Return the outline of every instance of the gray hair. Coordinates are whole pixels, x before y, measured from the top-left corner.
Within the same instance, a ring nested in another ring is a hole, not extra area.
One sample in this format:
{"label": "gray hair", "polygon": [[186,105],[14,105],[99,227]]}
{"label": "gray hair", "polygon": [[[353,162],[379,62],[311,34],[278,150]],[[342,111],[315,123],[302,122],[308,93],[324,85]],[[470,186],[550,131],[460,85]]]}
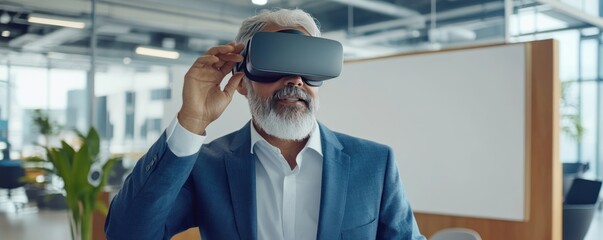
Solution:
{"label": "gray hair", "polygon": [[259,14],[250,17],[244,20],[235,39],[236,43],[241,43],[245,44],[255,33],[264,29],[268,23],[284,27],[303,27],[311,36],[318,37],[320,36],[320,31],[318,25],[318,21],[308,13],[300,9],[282,9],[268,10],[264,9]]}

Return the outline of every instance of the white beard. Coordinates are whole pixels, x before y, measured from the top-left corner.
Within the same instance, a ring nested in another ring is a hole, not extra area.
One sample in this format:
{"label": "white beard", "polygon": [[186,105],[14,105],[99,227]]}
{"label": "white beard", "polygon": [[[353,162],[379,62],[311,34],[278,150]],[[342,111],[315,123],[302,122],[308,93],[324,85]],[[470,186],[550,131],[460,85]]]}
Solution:
{"label": "white beard", "polygon": [[[292,140],[296,141],[305,139],[314,129],[316,122],[314,113],[317,105],[313,99],[302,89],[292,86],[288,86],[274,93],[274,95],[265,99],[258,97],[253,90],[251,84],[247,83],[249,105],[254,121],[263,131],[272,136],[285,140]],[[296,106],[279,106],[274,99],[279,99],[279,95],[294,94],[301,99],[303,99],[307,102],[307,106],[302,107]]]}

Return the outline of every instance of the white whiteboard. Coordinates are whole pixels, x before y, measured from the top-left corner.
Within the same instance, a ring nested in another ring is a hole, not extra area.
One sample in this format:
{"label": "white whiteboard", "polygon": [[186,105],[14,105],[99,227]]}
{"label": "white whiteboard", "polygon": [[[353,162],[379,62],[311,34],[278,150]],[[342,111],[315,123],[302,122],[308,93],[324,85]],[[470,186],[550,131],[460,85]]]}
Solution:
{"label": "white whiteboard", "polygon": [[320,100],[319,119],[332,129],[386,144],[394,149],[403,181],[414,211],[426,213],[524,221],[525,177],[525,50],[523,44],[509,45],[384,58],[344,64],[342,75],[337,79],[327,81],[320,90]]}
{"label": "white whiteboard", "polygon": [[[375,141],[391,146],[395,151],[402,179],[414,211],[428,213],[508,220],[524,220],[525,146],[525,53],[523,44],[423,54],[372,60],[344,64],[342,75],[337,79],[327,81],[320,89],[320,106],[318,119],[332,129]],[[236,93],[233,101],[219,119],[207,128],[207,142],[240,128],[251,118],[246,98]],[[173,119],[181,104],[182,80],[187,68],[173,68],[172,101],[165,106],[164,126]]]}

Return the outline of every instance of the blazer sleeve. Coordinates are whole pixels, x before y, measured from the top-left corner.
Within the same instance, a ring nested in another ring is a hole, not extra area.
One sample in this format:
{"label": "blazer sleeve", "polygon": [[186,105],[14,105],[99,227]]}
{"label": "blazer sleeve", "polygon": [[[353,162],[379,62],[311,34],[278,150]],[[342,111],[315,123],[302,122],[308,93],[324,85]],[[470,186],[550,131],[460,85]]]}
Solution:
{"label": "blazer sleeve", "polygon": [[196,221],[191,213],[193,206],[193,199],[191,191],[191,183],[188,179],[199,153],[184,157],[178,157],[167,147],[165,131],[160,138],[152,146],[149,150],[137,163],[132,172],[127,178],[119,193],[112,200],[105,224],[106,239],[168,239],[173,235],[194,226]]}
{"label": "blazer sleeve", "polygon": [[390,147],[384,179],[383,193],[381,201],[381,205],[376,239],[393,239],[424,240],[426,239],[420,232],[403,188],[395,158],[394,157],[393,152]]}

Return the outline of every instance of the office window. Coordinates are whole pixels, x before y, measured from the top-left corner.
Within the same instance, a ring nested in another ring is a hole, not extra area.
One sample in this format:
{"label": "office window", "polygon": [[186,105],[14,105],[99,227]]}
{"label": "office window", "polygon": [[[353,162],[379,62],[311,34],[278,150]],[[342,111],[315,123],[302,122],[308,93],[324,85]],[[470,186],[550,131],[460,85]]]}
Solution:
{"label": "office window", "polygon": [[124,111],[125,119],[125,138],[132,139],[134,136],[134,126],[136,103],[135,98],[136,96],[134,92],[128,92],[125,92],[125,113]]}
{"label": "office window", "polygon": [[[603,172],[602,156],[601,150],[603,135],[600,130],[603,123],[601,117],[603,100],[600,92],[603,63],[601,63],[600,30],[585,23],[578,24],[571,18],[563,17],[564,14],[557,11],[550,7],[532,4],[528,1],[515,1],[515,14],[510,20],[510,29],[514,41],[528,41],[555,38],[558,42],[558,49],[559,77],[562,82],[571,82],[567,94],[566,99],[572,107],[562,107],[561,112],[568,114],[577,114],[580,118],[580,123],[585,132],[579,142],[574,139],[568,134],[562,131],[560,137],[560,159],[564,162],[590,162],[592,170],[587,173],[589,177],[601,177]],[[582,10],[586,13],[599,16],[600,0],[582,0],[576,1],[562,0],[563,3]],[[562,127],[568,124],[568,120],[562,118],[561,123]]]}
{"label": "office window", "polygon": [[[585,130],[580,146],[580,150],[576,160],[580,160],[582,162],[589,162],[594,170],[597,163],[596,162],[596,150],[597,146],[596,141],[597,123],[596,119],[597,93],[597,82],[591,81],[580,83],[581,93],[580,110],[581,122]],[[590,176],[595,178],[595,171],[589,171]]]}
{"label": "office window", "polygon": [[573,116],[579,116],[580,112],[579,105],[579,90],[580,86],[577,81],[567,81],[562,83],[562,97],[560,113],[561,114],[560,125],[562,131],[560,131],[560,160],[563,162],[578,162],[578,143],[576,140],[576,133]]}
{"label": "office window", "polygon": [[24,155],[35,153],[40,150],[35,144],[46,144],[45,140],[41,138],[37,129],[32,121],[34,110],[40,109],[49,116],[52,121],[61,126],[64,131],[57,136],[50,139],[48,144],[53,145],[57,144],[62,134],[74,128],[82,131],[84,127],[89,127],[85,123],[84,114],[87,109],[86,104],[73,104],[86,102],[85,95],[73,93],[85,90],[86,72],[82,70],[61,69],[30,66],[10,66],[11,95],[9,100],[10,108],[10,113],[8,113],[9,139],[13,151],[20,151]]}
{"label": "office window", "polygon": [[96,123],[95,125],[100,137],[104,140],[111,140],[113,137],[113,123],[111,122],[110,115],[108,111],[107,100],[107,96],[96,97],[96,109],[95,113]]}
{"label": "office window", "polygon": [[0,65],[0,120],[2,120],[6,121],[8,117],[9,103],[10,92],[9,86],[8,67],[5,65]]}
{"label": "office window", "polygon": [[167,100],[171,99],[171,89],[169,88],[162,88],[158,89],[155,89],[151,90],[151,100]]}
{"label": "office window", "polygon": [[596,80],[598,71],[597,72],[598,59],[597,61],[598,49],[598,44],[597,39],[589,39],[581,41],[581,64],[580,62],[581,67],[580,71],[581,77],[584,81],[591,81]]}
{"label": "office window", "polygon": [[588,14],[594,15],[595,16],[599,16],[599,10],[600,0],[562,0],[560,1],[570,6],[580,10]]}
{"label": "office window", "polygon": [[145,126],[149,119],[162,119],[164,112],[164,105],[167,99],[157,99],[152,95],[160,89],[162,93],[169,87],[169,68],[155,65],[151,66],[128,64],[120,62],[109,62],[104,69],[96,73],[96,89],[98,121],[99,127],[105,131],[106,137],[110,137],[110,148],[112,152],[140,152],[148,149],[150,141],[154,141],[162,132],[153,131],[151,135]]}
{"label": "office window", "polygon": [[601,80],[597,82],[598,96],[597,109],[594,110],[598,112],[597,121],[596,123],[598,128],[594,130],[594,134],[596,134],[597,140],[596,150],[595,150],[597,154],[596,158],[598,161],[595,167],[597,174],[598,178],[602,178],[603,174],[603,150],[601,145],[601,141],[603,141],[603,131],[601,128],[603,125],[603,120],[602,116],[603,112],[603,96],[600,95],[603,93],[603,84],[601,84]]}

